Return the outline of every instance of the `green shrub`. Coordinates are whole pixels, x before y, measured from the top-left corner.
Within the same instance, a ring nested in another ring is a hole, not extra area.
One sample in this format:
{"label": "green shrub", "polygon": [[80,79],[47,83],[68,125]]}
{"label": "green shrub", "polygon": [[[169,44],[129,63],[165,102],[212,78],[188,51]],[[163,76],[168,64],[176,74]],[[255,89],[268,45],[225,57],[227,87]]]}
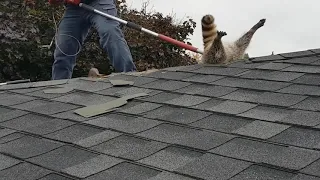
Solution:
{"label": "green shrub", "polygon": [[[53,61],[53,49],[41,48],[42,45],[49,45],[51,40],[55,33],[55,28],[53,19],[53,15],[58,22],[61,18],[64,11],[64,6],[51,6],[45,1],[36,0],[33,5],[25,6],[26,3],[18,0],[5,0],[0,2],[0,39],[1,43],[0,50],[0,81],[30,78],[32,81],[47,80],[51,79],[51,68]],[[146,34],[124,26],[123,30],[138,70],[143,71],[152,68],[163,68],[182,65],[196,64],[195,60],[187,54],[185,50]],[[158,12],[146,12],[145,7],[140,10],[128,9],[124,0],[121,7],[119,1],[117,5],[120,17],[126,20],[134,22],[146,28],[187,43],[189,35],[193,34],[196,24],[191,18],[181,23],[174,23],[173,17],[169,16],[164,16]],[[92,28],[86,40],[83,48],[77,59],[77,64],[74,70],[73,77],[86,76],[91,67],[97,67],[101,73],[108,74],[113,71],[108,62],[109,60],[107,55],[101,48],[99,44],[99,38],[96,31]],[[33,0],[28,0],[28,4]]]}

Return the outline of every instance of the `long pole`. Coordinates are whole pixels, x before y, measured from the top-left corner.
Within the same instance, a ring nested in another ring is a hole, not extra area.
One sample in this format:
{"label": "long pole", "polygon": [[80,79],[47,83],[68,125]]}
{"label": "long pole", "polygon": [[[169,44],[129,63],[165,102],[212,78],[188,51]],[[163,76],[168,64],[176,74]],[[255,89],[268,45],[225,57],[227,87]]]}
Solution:
{"label": "long pole", "polygon": [[192,46],[185,43],[172,38],[155,32],[145,28],[132,22],[127,21],[114,16],[108,14],[100,11],[88,5],[81,3],[80,2],[79,6],[85,9],[93,12],[103,16],[117,21],[129,27],[134,29],[148,34],[159,38],[160,39],[165,41],[176,45],[182,48],[198,53],[203,54],[203,51],[198,48]]}

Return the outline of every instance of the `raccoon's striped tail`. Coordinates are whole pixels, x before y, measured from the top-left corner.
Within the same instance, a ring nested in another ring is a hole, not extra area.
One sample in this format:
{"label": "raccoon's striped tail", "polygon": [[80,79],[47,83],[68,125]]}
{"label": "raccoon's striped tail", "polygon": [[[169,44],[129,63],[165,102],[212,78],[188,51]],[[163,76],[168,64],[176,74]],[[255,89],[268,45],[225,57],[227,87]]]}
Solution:
{"label": "raccoon's striped tail", "polygon": [[201,20],[202,28],[202,33],[204,49],[206,49],[214,40],[217,36],[217,27],[214,21],[215,21],[214,17],[212,15],[208,14],[206,15],[204,15]]}

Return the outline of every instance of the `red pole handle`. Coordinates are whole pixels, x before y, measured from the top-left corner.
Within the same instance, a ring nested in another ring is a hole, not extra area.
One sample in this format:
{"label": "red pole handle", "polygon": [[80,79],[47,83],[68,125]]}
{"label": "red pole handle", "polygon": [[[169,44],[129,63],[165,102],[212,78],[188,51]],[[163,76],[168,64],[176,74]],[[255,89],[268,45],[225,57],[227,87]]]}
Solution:
{"label": "red pole handle", "polygon": [[197,48],[192,46],[180,41],[174,39],[164,35],[160,34],[159,33],[158,37],[163,40],[176,45],[182,48],[193,51],[193,52],[202,53],[202,51]]}

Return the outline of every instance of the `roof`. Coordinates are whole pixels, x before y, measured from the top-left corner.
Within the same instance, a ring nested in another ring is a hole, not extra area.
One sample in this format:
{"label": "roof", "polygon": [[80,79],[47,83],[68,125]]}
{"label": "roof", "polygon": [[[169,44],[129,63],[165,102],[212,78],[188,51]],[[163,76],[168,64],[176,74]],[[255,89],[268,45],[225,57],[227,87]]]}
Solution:
{"label": "roof", "polygon": [[[224,180],[251,179],[286,180],[320,180],[320,53],[320,49],[310,50],[253,58],[250,63],[237,62],[226,67],[207,65],[193,65],[168,68],[147,73],[123,73],[115,74],[106,79],[98,79],[80,78],[0,86],[0,179],[11,180],[67,180],[71,179],[102,180],[108,179],[117,180],[190,180],[195,179]],[[98,115],[87,115],[95,111]],[[112,106],[111,110],[103,109]]]}

